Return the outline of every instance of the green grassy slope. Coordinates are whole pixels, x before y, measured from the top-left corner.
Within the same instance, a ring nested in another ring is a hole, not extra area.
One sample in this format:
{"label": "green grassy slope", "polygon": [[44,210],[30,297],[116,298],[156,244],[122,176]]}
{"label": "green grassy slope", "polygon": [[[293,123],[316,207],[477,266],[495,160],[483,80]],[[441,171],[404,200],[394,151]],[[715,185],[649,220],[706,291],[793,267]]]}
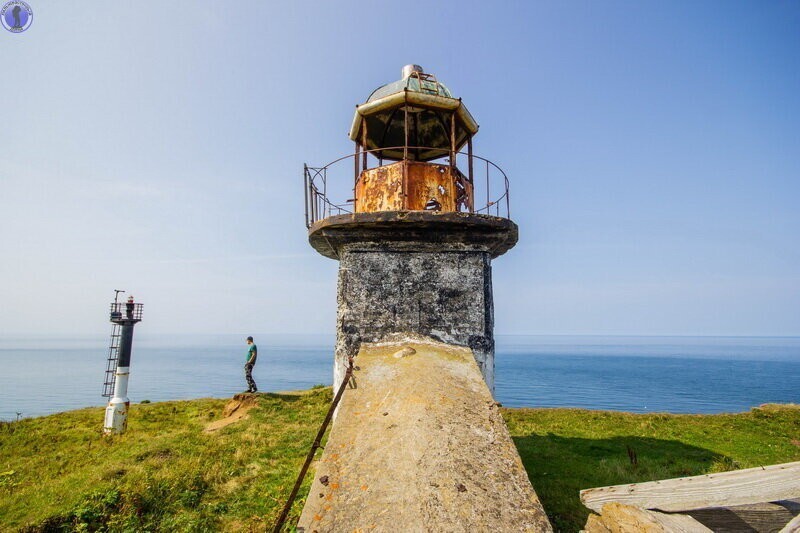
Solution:
{"label": "green grassy slope", "polygon": [[745,413],[712,415],[635,414],[571,409],[509,409],[503,414],[530,478],[554,527],[560,531],[577,531],[585,524],[589,511],[579,502],[578,491],[586,488],[703,474],[800,460],[800,406],[766,406]]}
{"label": "green grassy slope", "polygon": [[[25,420],[0,427],[0,531],[34,525],[33,530],[77,529],[127,531],[191,531],[264,529],[278,514],[332,398],[328,388],[313,390],[307,395],[261,394],[258,407],[250,411],[248,418],[213,433],[202,432],[206,424],[221,417],[226,400],[210,399],[132,405],[127,433],[110,439],[101,435],[103,409],[92,408]],[[302,507],[298,502],[294,509],[295,522]]]}
{"label": "green grassy slope", "polygon": [[[109,439],[101,436],[102,409],[92,408],[0,425],[0,530],[58,531],[67,530],[156,531],[262,530],[276,518],[331,399],[328,388],[301,395],[264,394],[246,419],[212,433],[202,432],[207,423],[220,418],[226,400],[213,399],[133,405],[127,434]],[[581,506],[576,492],[581,488],[696,474],[758,465],[800,460],[800,408],[772,407],[734,415],[649,415],[558,409],[505,409],[504,414],[525,465],[548,514],[559,531],[577,531],[584,524],[588,511]],[[298,498],[290,522],[295,522],[304,501]],[[631,462],[629,450],[636,455],[636,466]]]}

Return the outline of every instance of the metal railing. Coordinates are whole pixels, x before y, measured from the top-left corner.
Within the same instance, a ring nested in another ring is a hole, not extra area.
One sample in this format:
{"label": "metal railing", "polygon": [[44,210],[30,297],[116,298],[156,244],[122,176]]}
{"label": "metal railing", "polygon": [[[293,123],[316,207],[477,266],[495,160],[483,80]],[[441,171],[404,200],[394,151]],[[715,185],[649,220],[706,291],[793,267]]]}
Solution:
{"label": "metal railing", "polygon": [[142,319],[143,305],[142,303],[115,302],[110,304],[110,321],[121,320],[134,320],[139,321]]}
{"label": "metal railing", "polygon": [[[355,184],[361,172],[369,168],[367,154],[371,155],[381,167],[385,162],[378,154],[390,150],[399,150],[405,148],[401,146],[367,150],[360,150],[337,159],[322,167],[311,167],[304,164],[305,222],[307,227],[330,216],[353,213],[355,198]],[[454,152],[452,160],[450,150],[425,147],[405,147],[410,152],[416,150],[427,150],[442,151],[442,157],[432,161],[447,159],[455,170],[459,169],[458,160],[466,160],[468,172],[465,177],[472,185],[472,196],[466,204],[458,206],[458,211],[490,215],[505,218],[510,218],[509,180],[503,170],[490,160],[467,152]],[[338,164],[353,158],[355,171],[345,172],[347,165]],[[476,168],[476,161],[481,168]]]}

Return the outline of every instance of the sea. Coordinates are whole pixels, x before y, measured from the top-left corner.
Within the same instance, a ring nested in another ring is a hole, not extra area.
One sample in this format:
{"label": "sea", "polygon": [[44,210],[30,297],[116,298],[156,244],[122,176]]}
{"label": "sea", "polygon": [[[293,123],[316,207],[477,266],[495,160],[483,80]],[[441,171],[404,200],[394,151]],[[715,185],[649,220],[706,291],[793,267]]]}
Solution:
{"label": "sea", "polygon": [[[497,335],[495,399],[507,407],[569,407],[636,412],[703,413],[742,412],[764,403],[800,403],[800,337],[657,337]],[[84,407],[105,405],[102,394],[107,351],[107,338],[35,338],[0,338],[0,420],[14,420]],[[134,402],[176,400],[206,397],[226,398],[246,389],[243,373],[245,346],[241,335],[151,336],[135,332],[128,397]],[[256,336],[259,354],[254,376],[261,392],[294,390],[332,383],[333,335],[269,335]]]}

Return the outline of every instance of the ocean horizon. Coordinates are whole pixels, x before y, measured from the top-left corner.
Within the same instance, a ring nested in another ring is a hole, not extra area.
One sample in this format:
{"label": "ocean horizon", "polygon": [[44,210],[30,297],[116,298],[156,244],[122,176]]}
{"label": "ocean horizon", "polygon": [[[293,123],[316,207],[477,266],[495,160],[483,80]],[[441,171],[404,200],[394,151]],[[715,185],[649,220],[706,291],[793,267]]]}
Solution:
{"label": "ocean horizon", "polygon": [[[764,403],[800,403],[800,337],[727,337],[496,335],[495,398],[507,407],[568,407],[636,412],[703,413],[742,412]],[[28,337],[0,337],[0,420],[44,415],[77,408],[106,405],[102,393],[108,339],[100,337],[55,337],[32,340]],[[129,395],[132,402],[178,400],[206,397],[229,397],[246,388],[242,369],[245,351],[242,335],[151,335],[137,330],[134,340]],[[261,392],[304,389],[332,383],[334,335],[255,335],[260,355],[253,374]]]}

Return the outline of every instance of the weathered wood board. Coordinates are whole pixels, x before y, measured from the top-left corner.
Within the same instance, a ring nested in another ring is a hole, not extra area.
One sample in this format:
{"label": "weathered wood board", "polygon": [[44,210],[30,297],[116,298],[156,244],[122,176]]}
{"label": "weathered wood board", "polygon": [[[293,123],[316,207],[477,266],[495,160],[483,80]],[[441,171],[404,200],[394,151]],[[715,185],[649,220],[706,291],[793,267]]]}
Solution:
{"label": "weathered wood board", "polygon": [[641,483],[587,489],[580,492],[581,500],[586,507],[599,513],[605,503],[617,502],[646,509],[655,509],[663,511],[683,511],[713,507],[726,507],[764,502],[770,502],[800,498],[800,462],[795,462],[735,471]]}
{"label": "weathered wood board", "polygon": [[800,512],[800,504],[796,501],[780,501],[719,508],[709,508],[685,511],[685,513],[715,531],[724,531],[753,530],[761,532],[778,532]]}
{"label": "weathered wood board", "polygon": [[800,531],[800,515],[797,515],[788,523],[786,525],[783,529],[781,529],[780,533],[796,533]]}

